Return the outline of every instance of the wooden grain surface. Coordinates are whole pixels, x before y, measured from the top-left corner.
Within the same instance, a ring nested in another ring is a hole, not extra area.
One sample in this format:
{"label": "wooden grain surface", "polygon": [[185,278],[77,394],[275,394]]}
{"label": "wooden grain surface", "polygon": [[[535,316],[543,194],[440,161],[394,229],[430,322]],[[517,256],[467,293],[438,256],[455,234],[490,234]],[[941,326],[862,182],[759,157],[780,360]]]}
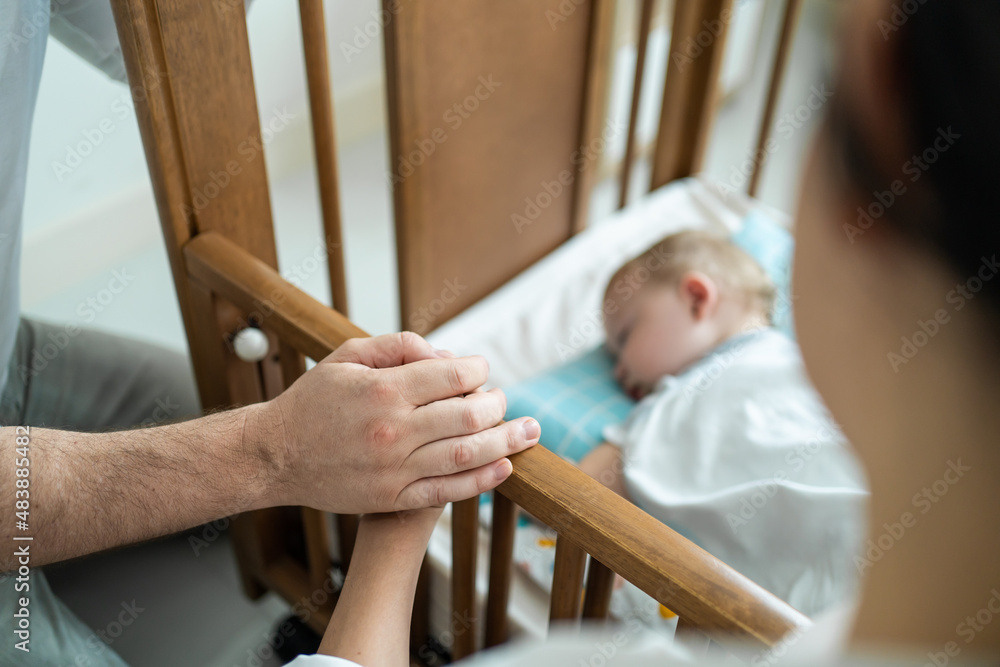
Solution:
{"label": "wooden grain surface", "polygon": [[568,623],[579,619],[582,606],[582,587],[587,557],[587,553],[564,534],[560,534],[557,539],[550,604],[550,623],[559,622],[562,628]]}
{"label": "wooden grain surface", "polygon": [[479,527],[479,496],[452,504],[452,571],[451,584],[452,598],[453,642],[451,650],[454,659],[459,660],[470,655],[476,651],[478,619],[476,580]]}
{"label": "wooden grain surface", "polygon": [[676,0],[675,5],[660,119],[653,156],[650,191],[674,180],[700,171],[715,115],[720,73],[729,26],[732,19],[733,0]]}
{"label": "wooden grain surface", "polygon": [[591,558],[589,563],[586,584],[586,591],[582,613],[583,619],[604,619],[608,616],[615,578],[615,573],[595,558]]}
{"label": "wooden grain surface", "polygon": [[402,0],[385,27],[386,69],[391,150],[388,180],[393,181],[402,327],[425,334],[476,302],[568,239],[573,234],[582,169],[592,174],[596,166],[580,145],[600,119],[586,111],[589,99],[600,99],[600,72],[588,81],[592,39],[591,12],[604,0],[467,0],[445,4],[424,1]]}
{"label": "wooden grain surface", "polygon": [[624,208],[627,204],[630,191],[632,168],[635,155],[635,147],[643,81],[647,56],[648,39],[651,28],[655,0],[639,0],[641,5],[637,30],[636,64],[633,79],[625,151],[623,158],[619,182],[619,192],[618,209]]}
{"label": "wooden grain surface", "polygon": [[491,527],[489,579],[485,625],[485,648],[489,648],[505,642],[509,638],[508,606],[513,568],[513,553],[517,516],[517,506],[505,495],[497,493],[493,498],[493,511]]}
{"label": "wooden grain surface", "polygon": [[332,305],[337,310],[345,315],[349,315],[341,222],[341,213],[338,174],[332,87],[327,46],[325,13],[322,0],[299,0],[299,7],[311,121],[323,226]]}

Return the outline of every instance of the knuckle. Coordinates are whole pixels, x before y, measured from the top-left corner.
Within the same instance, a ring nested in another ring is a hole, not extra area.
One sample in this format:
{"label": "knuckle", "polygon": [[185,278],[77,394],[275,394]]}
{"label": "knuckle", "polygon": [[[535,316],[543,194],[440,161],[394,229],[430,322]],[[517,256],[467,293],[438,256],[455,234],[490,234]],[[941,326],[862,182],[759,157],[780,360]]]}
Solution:
{"label": "knuckle", "polygon": [[449,372],[449,381],[452,390],[457,393],[465,393],[466,387],[470,386],[471,374],[468,368],[462,362],[452,363]]}
{"label": "knuckle", "polygon": [[497,397],[500,408],[500,414],[497,420],[498,421],[503,418],[506,413],[507,409],[507,398],[505,393],[502,389],[497,389],[495,393]]}
{"label": "knuckle", "polygon": [[426,506],[437,506],[442,505],[448,501],[444,485],[439,481],[434,482],[431,482],[427,488],[426,499]]}
{"label": "knuckle", "polygon": [[404,331],[399,334],[401,344],[404,350],[420,347],[424,344],[424,339],[413,331]]}
{"label": "knuckle", "polygon": [[371,402],[378,404],[382,404],[390,402],[397,394],[397,388],[387,379],[377,374],[376,373],[369,383],[368,388],[368,397]]}
{"label": "knuckle", "polygon": [[520,424],[521,423],[509,423],[505,425],[506,427],[506,442],[508,452],[515,452],[521,449],[525,442],[524,431]]}
{"label": "knuckle", "polygon": [[492,489],[495,484],[494,476],[490,470],[480,470],[475,476],[476,495],[482,494]]}
{"label": "knuckle", "polygon": [[386,448],[393,444],[397,441],[399,434],[398,427],[389,418],[378,418],[370,421],[367,428],[367,439],[375,448],[380,449]]}
{"label": "knuckle", "polygon": [[505,415],[506,413],[506,401],[505,396],[501,395],[491,402],[491,407],[489,413],[488,425],[491,426],[498,424]]}
{"label": "knuckle", "polygon": [[363,340],[359,338],[352,338],[343,342],[337,349],[340,352],[346,355],[353,355],[357,353],[360,348]]}
{"label": "knuckle", "polygon": [[474,460],[474,451],[470,444],[464,440],[459,440],[453,445],[452,454],[452,459],[456,470],[463,470],[469,466]]}
{"label": "knuckle", "polygon": [[414,501],[414,496],[418,494],[418,490],[412,487],[408,487],[403,489],[395,495],[391,502],[390,506],[393,510],[402,511],[413,509],[419,504]]}
{"label": "knuckle", "polygon": [[463,407],[461,418],[463,429],[467,432],[477,432],[481,430],[486,426],[483,411],[478,406],[470,402]]}

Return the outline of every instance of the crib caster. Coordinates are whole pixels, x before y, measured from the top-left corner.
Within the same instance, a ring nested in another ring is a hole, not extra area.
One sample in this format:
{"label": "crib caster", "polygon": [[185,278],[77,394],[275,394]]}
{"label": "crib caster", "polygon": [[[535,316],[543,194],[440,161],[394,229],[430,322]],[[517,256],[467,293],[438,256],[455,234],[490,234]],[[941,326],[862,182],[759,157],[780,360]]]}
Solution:
{"label": "crib caster", "polygon": [[246,362],[251,363],[256,363],[261,361],[267,356],[270,346],[270,341],[263,331],[254,327],[247,327],[236,333],[233,338],[233,346],[237,357]]}

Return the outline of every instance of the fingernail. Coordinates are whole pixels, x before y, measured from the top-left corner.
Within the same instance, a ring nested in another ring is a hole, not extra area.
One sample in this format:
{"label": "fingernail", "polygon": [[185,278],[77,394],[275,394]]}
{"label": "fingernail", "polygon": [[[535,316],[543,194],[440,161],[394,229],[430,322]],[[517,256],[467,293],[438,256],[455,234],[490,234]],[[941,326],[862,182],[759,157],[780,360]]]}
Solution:
{"label": "fingernail", "polygon": [[525,437],[527,441],[533,441],[538,439],[541,431],[539,423],[533,419],[528,419],[522,423]]}
{"label": "fingernail", "polygon": [[512,466],[508,459],[503,459],[495,468],[495,475],[497,480],[502,481],[507,478],[512,471]]}
{"label": "fingernail", "polygon": [[435,350],[436,355],[441,358],[455,358],[456,355],[452,352],[448,350],[436,349]]}

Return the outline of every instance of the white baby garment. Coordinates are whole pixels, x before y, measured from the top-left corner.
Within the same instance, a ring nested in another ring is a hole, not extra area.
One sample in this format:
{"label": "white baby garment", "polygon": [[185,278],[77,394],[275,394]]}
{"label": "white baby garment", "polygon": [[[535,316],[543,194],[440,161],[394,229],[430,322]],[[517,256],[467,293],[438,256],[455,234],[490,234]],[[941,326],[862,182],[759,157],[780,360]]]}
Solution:
{"label": "white baby garment", "polygon": [[606,428],[604,437],[625,452],[625,485],[634,503],[809,616],[850,598],[855,591],[858,574],[852,560],[864,538],[866,487],[861,467],[807,379],[796,343],[772,328],[735,336],[678,376],[664,376],[653,393],[642,400],[624,423]]}

